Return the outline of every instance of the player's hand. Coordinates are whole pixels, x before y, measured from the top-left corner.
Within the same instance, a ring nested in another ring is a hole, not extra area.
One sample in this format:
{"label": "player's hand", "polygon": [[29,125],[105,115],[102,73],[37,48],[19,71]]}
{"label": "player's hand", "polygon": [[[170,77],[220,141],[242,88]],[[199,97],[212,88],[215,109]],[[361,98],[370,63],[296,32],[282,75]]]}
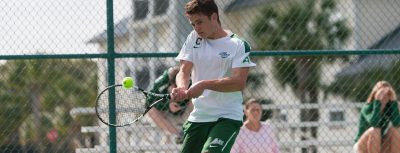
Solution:
{"label": "player's hand", "polygon": [[393,90],[389,90],[388,93],[389,91],[388,96],[390,101],[396,101],[395,92],[394,94]]}
{"label": "player's hand", "polygon": [[204,82],[202,81],[200,81],[196,83],[191,86],[186,92],[187,96],[190,98],[196,98],[200,96],[204,92],[205,88]]}
{"label": "player's hand", "polygon": [[379,89],[378,90],[375,95],[375,99],[378,100],[380,100],[382,104],[381,104],[382,106],[386,104],[389,101],[390,97],[389,95],[390,91],[388,87],[383,87]]}
{"label": "player's hand", "polygon": [[188,97],[186,93],[186,90],[181,88],[173,88],[171,94],[171,100],[176,102],[185,101],[183,100],[188,99]]}

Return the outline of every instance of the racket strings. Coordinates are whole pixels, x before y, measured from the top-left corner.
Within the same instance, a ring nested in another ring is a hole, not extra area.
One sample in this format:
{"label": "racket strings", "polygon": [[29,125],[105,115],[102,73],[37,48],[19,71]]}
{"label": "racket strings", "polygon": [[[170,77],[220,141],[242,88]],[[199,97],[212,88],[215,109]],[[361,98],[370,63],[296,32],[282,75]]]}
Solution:
{"label": "racket strings", "polygon": [[103,121],[116,126],[122,126],[127,125],[133,123],[137,119],[145,112],[146,108],[145,104],[146,98],[144,94],[140,91],[139,91],[134,88],[127,89],[119,87],[114,88],[115,92],[114,96],[115,98],[114,103],[115,101],[115,118],[110,118],[110,115],[114,116],[111,108],[109,104],[110,99],[109,98],[109,91],[112,92],[112,90],[105,91],[103,94],[101,94],[98,100],[98,104],[97,108],[99,112],[98,113],[99,116]]}

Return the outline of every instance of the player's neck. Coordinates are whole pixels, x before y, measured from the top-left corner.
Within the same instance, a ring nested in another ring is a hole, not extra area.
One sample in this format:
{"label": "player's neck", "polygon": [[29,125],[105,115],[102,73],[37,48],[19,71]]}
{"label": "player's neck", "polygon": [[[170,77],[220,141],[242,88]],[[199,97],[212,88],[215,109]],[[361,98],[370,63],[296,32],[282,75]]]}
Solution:
{"label": "player's neck", "polygon": [[247,120],[244,124],[246,127],[247,128],[252,131],[258,132],[259,131],[261,127],[261,123],[260,122]]}
{"label": "player's neck", "polygon": [[214,33],[208,37],[206,38],[209,39],[214,39],[212,40],[222,38],[228,35],[228,34],[221,26],[217,26]]}

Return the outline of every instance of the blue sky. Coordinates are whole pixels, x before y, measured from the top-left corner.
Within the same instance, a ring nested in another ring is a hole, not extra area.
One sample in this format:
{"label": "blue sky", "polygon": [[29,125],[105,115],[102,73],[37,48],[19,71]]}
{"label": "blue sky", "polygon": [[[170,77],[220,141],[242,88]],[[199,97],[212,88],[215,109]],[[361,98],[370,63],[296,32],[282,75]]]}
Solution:
{"label": "blue sky", "polygon": [[[37,52],[64,53],[88,53],[93,52],[97,49],[95,45],[90,45],[84,44],[88,39],[101,32],[106,28],[106,0],[18,0],[1,0],[0,5],[1,10],[0,13],[0,40],[0,54],[33,54]],[[130,7],[130,0],[115,0],[114,5],[114,23],[116,23],[124,17],[128,16],[131,12]]]}

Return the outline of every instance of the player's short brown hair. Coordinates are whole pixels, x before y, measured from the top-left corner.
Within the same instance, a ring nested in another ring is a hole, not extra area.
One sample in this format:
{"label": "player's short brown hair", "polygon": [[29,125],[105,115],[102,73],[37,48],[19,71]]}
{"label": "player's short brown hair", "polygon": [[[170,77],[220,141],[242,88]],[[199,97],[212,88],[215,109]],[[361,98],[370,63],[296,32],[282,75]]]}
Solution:
{"label": "player's short brown hair", "polygon": [[185,7],[185,14],[189,15],[198,14],[202,14],[207,16],[210,18],[213,13],[216,13],[218,17],[218,23],[219,21],[219,15],[218,8],[214,0],[192,0],[186,4]]}

